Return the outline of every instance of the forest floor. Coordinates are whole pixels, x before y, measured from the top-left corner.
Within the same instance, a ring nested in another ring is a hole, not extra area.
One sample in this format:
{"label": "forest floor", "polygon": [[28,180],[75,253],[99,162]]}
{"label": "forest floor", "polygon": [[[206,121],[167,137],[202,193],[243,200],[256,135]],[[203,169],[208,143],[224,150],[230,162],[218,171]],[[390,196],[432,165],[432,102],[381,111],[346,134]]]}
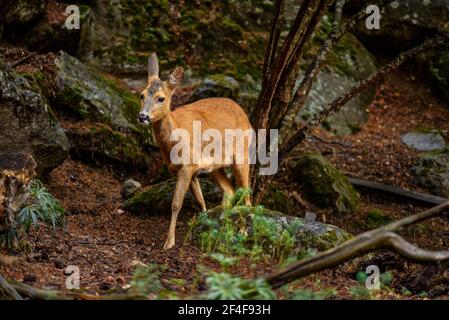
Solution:
{"label": "forest floor", "polygon": [[[0,274],[39,287],[48,287],[65,290],[65,268],[71,264],[80,268],[81,288],[89,292],[119,291],[130,281],[134,268],[141,263],[165,266],[160,276],[163,287],[176,291],[180,298],[203,290],[205,286],[199,265],[218,271],[219,265],[192,245],[184,241],[193,212],[180,216],[177,226],[177,246],[172,250],[166,252],[162,249],[169,223],[169,213],[162,215],[135,216],[122,210],[121,183],[108,169],[96,167],[69,159],[53,171],[45,182],[50,191],[62,202],[67,214],[64,230],[53,231],[45,226],[35,229],[24,239],[28,247],[24,252],[13,254],[4,249],[0,249]],[[369,121],[358,133],[345,137],[335,137],[321,130],[314,132],[321,139],[311,138],[290,157],[276,180],[288,193],[294,190],[300,192],[300,187],[290,180],[289,173],[296,159],[302,152],[312,150],[320,151],[349,176],[380,182],[416,191],[423,191],[414,182],[411,168],[419,153],[404,146],[399,137],[406,132],[426,128],[438,128],[449,142],[449,108],[438,101],[422,83],[410,75],[407,70],[402,70],[387,78],[383,84],[378,87],[375,101],[369,108]],[[371,264],[378,264],[382,272],[389,271],[393,276],[389,286],[375,294],[375,298],[390,299],[419,299],[431,297],[421,292],[428,290],[429,274],[437,272],[436,267],[413,264],[393,254],[382,252],[375,255],[367,255],[333,269],[307,277],[294,284],[290,289],[301,287],[319,291],[325,288],[335,288],[337,292],[336,299],[362,298],[351,293],[351,289],[358,286],[355,276],[369,260]],[[308,210],[315,212],[318,220],[333,224],[355,234],[368,230],[367,215],[374,208],[382,209],[387,219],[392,220],[407,216],[425,209],[424,205],[370,190],[360,189],[361,205],[358,213],[336,216],[329,211],[317,208],[310,204]],[[403,234],[408,240],[422,247],[437,250],[449,247],[449,220],[434,219]],[[260,276],[280,268],[278,263],[271,261],[255,263],[245,259],[230,269],[231,273],[247,277]],[[438,286],[440,292],[431,293],[437,298],[448,299],[449,277],[443,272],[443,286]],[[298,203],[296,216],[304,216],[306,209]]]}

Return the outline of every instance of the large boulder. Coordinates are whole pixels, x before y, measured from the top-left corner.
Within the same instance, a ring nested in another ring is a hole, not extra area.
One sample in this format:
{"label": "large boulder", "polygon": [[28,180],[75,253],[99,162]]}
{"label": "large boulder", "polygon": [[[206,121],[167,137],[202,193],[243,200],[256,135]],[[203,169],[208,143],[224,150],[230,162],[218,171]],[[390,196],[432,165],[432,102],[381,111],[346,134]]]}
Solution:
{"label": "large boulder", "polygon": [[322,207],[329,207],[340,213],[356,212],[359,202],[359,195],[348,181],[347,177],[336,168],[322,155],[314,153],[308,153],[301,156],[296,163],[294,170],[294,177],[296,181],[302,185],[305,195],[314,203]]}
{"label": "large boulder", "polygon": [[[381,9],[381,21],[380,29],[368,30],[364,23],[360,23],[357,35],[369,48],[377,51],[381,50],[387,53],[396,53],[410,48],[421,42],[428,36],[434,34],[436,30],[445,31],[449,30],[449,2],[446,0],[410,0],[404,1],[396,0]],[[366,1],[353,0],[348,3],[347,8],[351,11],[359,10],[367,6]]]}
{"label": "large boulder", "polygon": [[0,151],[5,152],[22,152],[31,154],[37,162],[37,170],[38,174],[45,174],[63,162],[68,155],[69,143],[65,133],[56,120],[48,103],[44,96],[30,84],[28,80],[0,62],[0,112],[2,116],[0,118]]}
{"label": "large boulder", "polygon": [[[122,91],[95,70],[90,68],[77,59],[61,50],[55,60],[56,71],[55,80],[55,103],[62,112],[70,113],[82,120],[86,120],[108,124],[115,130],[126,132],[144,132],[142,127],[138,126],[137,117],[140,108],[138,100],[134,97]],[[145,132],[149,138],[150,132]]]}
{"label": "large boulder", "polygon": [[75,123],[65,123],[64,125],[71,143],[73,153],[84,158],[92,155],[97,159],[103,157],[119,164],[130,165],[144,169],[150,162],[146,152],[149,147],[156,146],[150,127],[141,126],[137,120],[140,104],[138,98],[117,85],[111,80],[107,79],[93,69],[88,67],[77,59],[62,51],[55,58],[54,92],[52,96],[52,103],[57,107],[57,111],[70,118],[75,118]]}
{"label": "large boulder", "polygon": [[[381,22],[380,29],[367,30],[364,23],[359,24],[357,32],[357,36],[368,48],[374,52],[379,52],[385,55],[395,55],[418,45],[438,32],[449,32],[449,1],[445,0],[416,0],[400,1],[396,0],[381,10]],[[446,47],[423,53],[415,59],[419,68],[429,79],[436,91],[442,95],[442,97],[449,101],[449,49]],[[347,7],[352,11],[363,8],[367,5],[364,1],[354,0],[349,2]]]}
{"label": "large boulder", "polygon": [[[282,213],[263,208],[254,208],[246,207],[241,211],[237,208],[224,210],[222,206],[218,206],[203,213],[192,222],[192,239],[204,250],[211,249],[209,239],[215,235],[218,236],[212,240],[218,243],[215,250],[238,254],[249,250],[246,254],[257,255],[253,258],[260,258],[262,254],[269,254],[273,256],[289,257],[313,250],[323,251],[334,247],[350,239],[351,235],[338,227],[313,220],[309,221],[305,219],[286,215]],[[220,230],[227,230],[229,234],[222,238],[220,236]],[[232,247],[234,243],[240,243],[233,249]],[[230,223],[235,227],[231,232]],[[233,244],[226,243],[229,239]],[[238,210],[233,213],[229,210]],[[240,225],[245,226],[239,230]],[[225,238],[233,235],[231,239]],[[219,246],[222,241],[224,246]],[[256,251],[254,246],[259,247]],[[245,220],[241,222],[244,215]]]}
{"label": "large boulder", "polygon": [[[132,213],[139,214],[151,214],[170,215],[173,196],[177,180],[176,178],[171,178],[169,179],[148,187],[127,200],[124,205],[125,210]],[[222,198],[222,194],[216,185],[208,179],[200,179],[201,188],[207,207],[215,206],[221,202]],[[188,209],[197,211],[200,209],[190,192],[187,192],[184,201],[183,210],[188,210]]]}
{"label": "large boulder", "polygon": [[[167,70],[178,64],[191,66],[195,74],[201,75],[225,73],[239,80],[248,73],[261,73],[261,62],[264,58],[265,46],[264,35],[260,31],[266,32],[266,26],[270,24],[273,8],[272,0],[261,2],[252,0],[217,2],[212,3],[208,0],[199,0],[194,7],[189,2],[158,0],[151,1],[143,0],[127,1],[95,0],[92,6],[94,16],[92,28],[86,35],[82,59],[106,71],[144,74],[147,58],[153,51],[162,52],[159,56],[162,70]],[[245,28],[250,29],[254,32],[245,32]]]}
{"label": "large boulder", "polygon": [[[326,65],[316,78],[312,86],[309,97],[307,99],[305,105],[296,118],[297,124],[309,120],[335,99],[346,92],[360,81],[363,80],[376,70],[376,60],[368,51],[357,39],[353,34],[347,34],[340,41],[334,50],[329,56]],[[353,133],[361,128],[368,121],[368,114],[367,109],[373,100],[375,93],[374,87],[348,102],[340,111],[329,117],[323,122],[323,127],[338,135],[345,135]],[[325,39],[331,27],[331,21],[328,16],[325,16],[318,33],[317,33],[307,49],[304,58],[306,62],[311,60],[317,53],[317,51]],[[301,71],[298,83],[302,80],[305,71]]]}
{"label": "large boulder", "polygon": [[418,159],[413,168],[414,175],[418,184],[433,194],[443,197],[449,198],[449,151],[442,151],[440,152],[433,152],[422,154]]}

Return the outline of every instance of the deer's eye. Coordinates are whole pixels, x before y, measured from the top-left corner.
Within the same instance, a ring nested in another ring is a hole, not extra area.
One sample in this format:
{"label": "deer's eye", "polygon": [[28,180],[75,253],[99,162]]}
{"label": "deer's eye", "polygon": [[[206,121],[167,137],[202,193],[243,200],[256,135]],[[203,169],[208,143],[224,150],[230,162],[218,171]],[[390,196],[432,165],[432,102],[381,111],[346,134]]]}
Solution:
{"label": "deer's eye", "polygon": [[141,100],[145,100],[143,99],[145,98],[143,94],[141,94]]}
{"label": "deer's eye", "polygon": [[159,97],[157,100],[157,102],[161,103],[164,102],[165,98],[163,97]]}

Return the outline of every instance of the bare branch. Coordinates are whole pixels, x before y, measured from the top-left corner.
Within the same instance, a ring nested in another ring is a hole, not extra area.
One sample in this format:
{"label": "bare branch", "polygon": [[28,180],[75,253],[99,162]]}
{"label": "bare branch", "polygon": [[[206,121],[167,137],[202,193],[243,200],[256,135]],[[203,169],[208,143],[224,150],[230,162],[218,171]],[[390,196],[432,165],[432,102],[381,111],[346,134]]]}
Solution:
{"label": "bare branch", "polygon": [[[361,10],[340,27],[343,9],[345,2],[344,0],[336,1],[335,8],[335,14],[332,29],[327,38],[319,50],[317,55],[313,60],[306,71],[304,77],[294,95],[294,97],[289,107],[281,116],[279,121],[275,127],[282,127],[281,137],[285,136],[292,124],[296,116],[304,105],[311,89],[314,80],[324,66],[328,56],[330,53],[345,34],[350,31],[362,20],[367,16],[366,9]],[[392,2],[394,0],[378,0],[378,6],[384,6]]]}
{"label": "bare branch", "polygon": [[273,20],[272,28],[267,49],[266,54],[264,65],[263,76],[263,82],[261,83],[266,83],[271,77],[271,71],[274,65],[275,57],[279,41],[282,25],[283,12],[284,4],[285,0],[277,0],[276,2],[274,19]]}
{"label": "bare branch", "polygon": [[11,286],[4,277],[0,275],[0,299],[4,299],[17,300],[23,300],[23,299],[19,293]]}
{"label": "bare branch", "polygon": [[388,73],[396,69],[406,61],[415,56],[425,51],[441,46],[449,40],[449,33],[426,41],[422,44],[412,49],[402,53],[399,56],[389,63],[373,73],[365,80],[358,83],[351,89],[348,92],[337,98],[330,104],[323,109],[315,118],[308,122],[288,140],[279,152],[279,161],[282,161],[285,157],[294,147],[303,142],[310,133],[323,122],[326,118],[339,110],[349,101],[363,92],[385,76]]}

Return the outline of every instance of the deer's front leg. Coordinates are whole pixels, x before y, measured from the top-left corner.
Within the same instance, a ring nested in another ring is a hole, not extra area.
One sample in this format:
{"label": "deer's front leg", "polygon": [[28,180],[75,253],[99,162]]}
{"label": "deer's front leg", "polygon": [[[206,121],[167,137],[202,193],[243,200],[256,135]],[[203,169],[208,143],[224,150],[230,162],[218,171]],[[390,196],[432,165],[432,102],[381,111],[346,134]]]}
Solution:
{"label": "deer's front leg", "polygon": [[172,212],[169,230],[168,233],[167,238],[164,245],[164,249],[168,249],[172,248],[175,244],[175,234],[177,217],[179,212],[182,207],[185,195],[189,188],[191,181],[192,176],[192,172],[187,169],[188,168],[182,167],[178,172],[178,179],[174,193],[172,204]]}

